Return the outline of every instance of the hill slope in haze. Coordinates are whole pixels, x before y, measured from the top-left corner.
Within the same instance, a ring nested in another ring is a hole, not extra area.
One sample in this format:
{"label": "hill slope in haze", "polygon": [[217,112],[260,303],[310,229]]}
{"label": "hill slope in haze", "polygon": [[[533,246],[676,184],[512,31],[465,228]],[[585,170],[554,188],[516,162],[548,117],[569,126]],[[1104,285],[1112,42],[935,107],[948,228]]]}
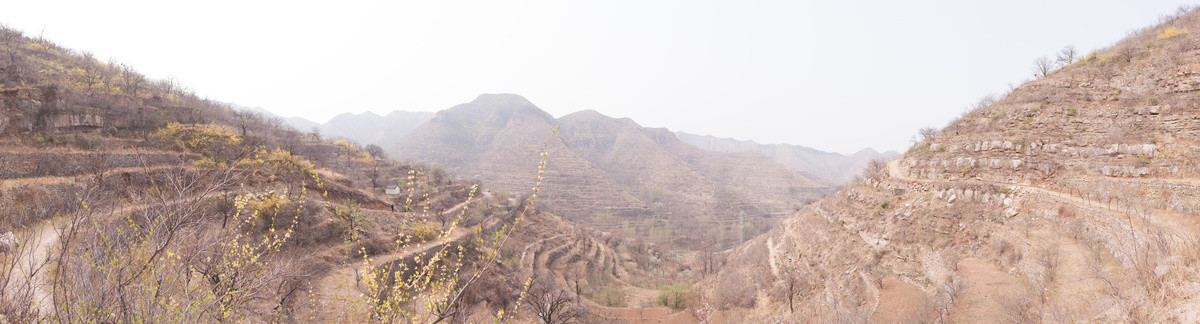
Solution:
{"label": "hill slope in haze", "polygon": [[383,147],[390,145],[397,139],[408,135],[414,129],[434,116],[432,112],[413,112],[397,110],[382,116],[369,111],[359,114],[347,113],[339,114],[323,124],[315,122],[299,117],[292,117],[284,119],[286,123],[303,132],[309,132],[315,127],[324,136],[335,138],[344,138],[363,145],[374,144]]}
{"label": "hill slope in haze", "polygon": [[820,178],[827,179],[838,184],[851,181],[860,174],[871,160],[879,159],[889,161],[900,156],[899,152],[891,151],[881,153],[871,149],[867,148],[850,155],[821,151],[804,146],[787,144],[761,144],[748,140],[738,140],[731,138],[721,138],[708,135],[698,135],[675,131],[678,139],[686,143],[705,149],[722,152],[746,152],[755,151],[760,152],[785,165],[801,172],[812,174]]}
{"label": "hill slope in haze", "polygon": [[[684,229],[710,229],[725,241],[736,240],[738,214],[760,230],[769,226],[771,217],[794,210],[806,200],[818,197],[827,187],[758,153],[724,153],[705,150],[683,143],[667,130],[645,128],[628,119],[616,119],[591,111],[582,111],[556,119],[520,96],[508,94],[486,94],[472,101],[443,111],[389,149],[397,158],[434,163],[465,176],[480,179],[490,187],[502,190],[518,190],[532,186],[536,179],[540,147],[547,144],[550,155],[543,193],[551,211],[563,217],[604,230],[651,236],[661,242],[672,241],[693,246],[700,236],[672,234]],[[551,138],[556,124],[558,136]]]}
{"label": "hill slope in haze", "polygon": [[1108,48],[1085,56],[1050,74],[1022,85],[996,102],[987,102],[942,130],[940,135],[915,145],[902,159],[868,170],[866,179],[803,209],[776,229],[739,248],[730,256],[729,266],[702,285],[710,298],[732,316],[758,322],[941,322],[1200,322],[1200,283],[1200,225],[1200,105],[1200,34],[1200,15],[1193,11],[1140,31]]}

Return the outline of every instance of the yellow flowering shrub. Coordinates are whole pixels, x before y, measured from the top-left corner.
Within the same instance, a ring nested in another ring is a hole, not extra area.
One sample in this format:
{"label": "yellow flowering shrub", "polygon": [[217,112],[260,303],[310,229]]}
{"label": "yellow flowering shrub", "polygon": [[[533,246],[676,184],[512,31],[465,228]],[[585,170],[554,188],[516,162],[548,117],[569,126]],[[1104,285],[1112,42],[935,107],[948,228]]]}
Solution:
{"label": "yellow flowering shrub", "polygon": [[196,166],[211,167],[227,167],[241,156],[247,148],[242,145],[244,141],[235,130],[227,126],[214,124],[198,125],[184,125],[176,123],[171,123],[152,134],[150,138],[164,148],[172,150],[180,150],[200,155],[200,159],[193,162]]}
{"label": "yellow flowering shrub", "polygon": [[1174,27],[1167,27],[1161,32],[1157,35],[1157,39],[1162,40],[1168,39],[1180,36],[1189,34],[1189,31],[1185,28],[1182,29]]}

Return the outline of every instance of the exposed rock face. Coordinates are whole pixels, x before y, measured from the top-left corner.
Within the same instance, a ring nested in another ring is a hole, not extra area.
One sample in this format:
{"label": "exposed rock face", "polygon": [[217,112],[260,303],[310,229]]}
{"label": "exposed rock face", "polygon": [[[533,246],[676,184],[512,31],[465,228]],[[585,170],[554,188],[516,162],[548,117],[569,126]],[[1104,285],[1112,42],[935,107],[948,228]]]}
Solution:
{"label": "exposed rock face", "polygon": [[15,234],[11,232],[7,232],[0,235],[0,253],[13,253],[17,251],[18,243]]}
{"label": "exposed rock face", "polygon": [[11,89],[0,91],[0,110],[4,110],[0,117],[0,133],[25,133],[35,131],[46,131],[54,133],[91,130],[101,128],[125,127],[144,128],[159,125],[162,101],[160,98],[144,98],[102,93],[94,93],[87,96],[82,96],[54,85]]}
{"label": "exposed rock face", "polygon": [[[1146,29],[1112,47],[1020,87],[992,105],[967,113],[930,142],[918,144],[882,172],[805,208],[775,231],[738,249],[730,258],[740,263],[708,282],[714,300],[736,306],[730,312],[755,322],[863,321],[944,322],[1062,322],[1080,318],[1108,322],[1200,322],[1200,303],[1190,296],[1200,295],[1200,287],[1186,279],[1200,275],[1200,250],[1195,243],[1200,236],[1200,128],[1200,93],[1200,35],[1158,36],[1168,27],[1200,31],[1200,14],[1191,12],[1157,27]],[[773,297],[755,302],[753,296],[782,296],[780,284],[796,277],[812,285],[794,306],[807,312],[791,314],[784,298]],[[768,267],[792,267],[796,272],[762,275]],[[756,287],[753,295],[736,290],[745,285]]]}
{"label": "exposed rock face", "polygon": [[44,119],[45,126],[52,129],[67,128],[98,128],[106,125],[104,116],[89,114],[58,114],[60,115],[49,116]]}

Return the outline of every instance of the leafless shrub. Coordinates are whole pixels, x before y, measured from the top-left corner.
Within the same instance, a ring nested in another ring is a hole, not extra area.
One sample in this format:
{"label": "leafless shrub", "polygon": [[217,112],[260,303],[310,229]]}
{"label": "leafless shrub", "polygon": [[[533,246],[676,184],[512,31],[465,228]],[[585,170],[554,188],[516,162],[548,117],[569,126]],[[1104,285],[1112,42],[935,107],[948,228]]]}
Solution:
{"label": "leafless shrub", "polygon": [[1055,282],[1055,274],[1061,263],[1060,256],[1060,248],[1058,242],[1056,241],[1042,246],[1037,256],[1037,263],[1042,266],[1044,273],[1044,281],[1048,284]]}
{"label": "leafless shrub", "polygon": [[1078,213],[1076,208],[1072,206],[1063,204],[1058,207],[1057,213],[1060,218],[1067,219],[1074,219],[1078,217]]}
{"label": "leafless shrub", "polygon": [[887,162],[881,159],[873,159],[868,162],[867,166],[863,172],[863,177],[867,179],[878,181],[882,179],[886,174],[887,170]]}
{"label": "leafless shrub", "polygon": [[746,278],[740,273],[736,271],[728,271],[720,274],[718,281],[717,296],[718,303],[723,307],[753,307],[755,303],[755,286],[747,283]]}
{"label": "leafless shrub", "polygon": [[950,309],[954,304],[958,297],[962,287],[962,283],[958,276],[952,271],[943,282],[940,288],[941,300],[938,306],[939,310],[937,315],[939,319],[944,319],[949,313]]}
{"label": "leafless shrub", "polygon": [[1012,243],[1005,240],[998,240],[998,242],[994,243],[994,247],[996,251],[1000,258],[1008,262],[1008,264],[1015,264],[1021,260],[1023,256],[1020,250],[1015,247]]}
{"label": "leafless shrub", "polygon": [[1118,45],[1119,47],[1115,49],[1114,53],[1116,58],[1121,62],[1129,63],[1137,56],[1138,52],[1137,48],[1134,46],[1126,44],[1127,45]]}
{"label": "leafless shrub", "polygon": [[999,303],[1002,310],[1000,315],[1003,317],[1002,322],[1009,323],[1037,323],[1041,322],[1042,318],[1040,303],[1036,301],[1033,294],[1027,291],[1023,291],[1007,296],[1001,297]]}

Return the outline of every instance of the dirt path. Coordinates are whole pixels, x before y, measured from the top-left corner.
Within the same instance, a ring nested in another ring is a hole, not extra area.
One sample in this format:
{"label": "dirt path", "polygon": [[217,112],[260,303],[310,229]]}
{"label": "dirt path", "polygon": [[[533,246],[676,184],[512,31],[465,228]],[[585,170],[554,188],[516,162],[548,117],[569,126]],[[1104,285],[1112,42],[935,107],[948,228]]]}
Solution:
{"label": "dirt path", "polygon": [[[94,175],[90,173],[77,174],[79,175],[61,176],[29,177],[24,178],[0,179],[0,189],[6,189],[35,184],[41,185],[63,183],[73,183],[82,178],[89,178]],[[104,171],[102,175],[106,176],[117,173],[149,171],[153,171],[170,168],[181,167],[176,164],[167,164],[148,167],[133,167],[115,168]]]}
{"label": "dirt path", "polygon": [[949,323],[1006,323],[1005,308],[1005,301],[1011,299],[1019,290],[1021,286],[1021,280],[999,269],[991,263],[977,258],[967,258],[959,262],[957,274],[963,279],[963,285],[950,312]]}
{"label": "dirt path", "polygon": [[1158,184],[1160,183],[1171,184],[1178,184],[1196,186],[1200,186],[1200,179],[1188,178],[1123,178],[1105,177],[1087,176],[1078,177],[1076,178],[1083,180],[1114,181],[1123,182],[1134,182]]}
{"label": "dirt path", "polygon": [[[563,234],[559,234],[551,237],[542,239],[532,243],[527,244],[524,248],[520,259],[519,260],[520,265],[524,266],[527,255],[530,248],[535,245],[539,246],[550,240],[552,240],[563,236]],[[532,270],[532,263],[530,266]]]}
{"label": "dirt path", "polygon": [[919,321],[925,308],[930,308],[928,297],[921,289],[907,282],[891,277],[885,277],[881,281],[878,298],[878,304],[872,318],[877,323],[911,323]]}
{"label": "dirt path", "polygon": [[[1150,209],[1150,217],[1140,220],[1132,218],[1130,214],[1131,210],[1118,208],[1110,205],[1065,193],[1041,187],[1011,183],[977,180],[986,183],[1008,186],[1051,197],[1057,200],[1069,203],[1078,207],[1102,209],[1114,215],[1125,215],[1126,220],[1131,224],[1136,221],[1149,222],[1158,227],[1173,231],[1183,231],[1194,236],[1200,236],[1200,223],[1196,218],[1175,211],[1156,209]],[[952,181],[933,180],[908,177],[898,162],[902,161],[898,159],[887,163],[890,177],[909,182],[930,183],[952,183]],[[1126,181],[1126,179],[1112,178],[1116,181]]]}
{"label": "dirt path", "polygon": [[[41,314],[50,314],[54,312],[53,305],[50,267],[54,254],[54,250],[59,244],[59,237],[61,232],[68,229],[60,228],[65,218],[59,218],[42,221],[21,234],[23,237],[18,258],[13,270],[13,281],[9,282],[8,289],[10,294],[15,294],[14,290],[18,290],[27,287],[31,290],[32,299]],[[151,207],[156,203],[129,205],[110,211],[105,215],[122,215]],[[182,198],[167,203],[172,205],[196,198]],[[197,199],[206,199],[206,195]]]}
{"label": "dirt path", "polygon": [[38,308],[40,314],[48,314],[53,313],[53,302],[51,294],[51,286],[48,276],[50,271],[52,252],[58,242],[59,232],[56,228],[56,220],[48,220],[38,224],[23,234],[12,273],[12,279],[9,283],[7,289],[10,296],[20,295],[23,291],[28,292],[32,298],[33,306]]}
{"label": "dirt path", "polygon": [[158,154],[165,154],[182,155],[189,153],[151,149],[123,148],[108,150],[86,150],[70,147],[42,147],[20,146],[15,146],[3,145],[0,141],[0,154],[46,153],[65,154],[92,154],[96,153],[115,154],[139,154],[143,155]]}

